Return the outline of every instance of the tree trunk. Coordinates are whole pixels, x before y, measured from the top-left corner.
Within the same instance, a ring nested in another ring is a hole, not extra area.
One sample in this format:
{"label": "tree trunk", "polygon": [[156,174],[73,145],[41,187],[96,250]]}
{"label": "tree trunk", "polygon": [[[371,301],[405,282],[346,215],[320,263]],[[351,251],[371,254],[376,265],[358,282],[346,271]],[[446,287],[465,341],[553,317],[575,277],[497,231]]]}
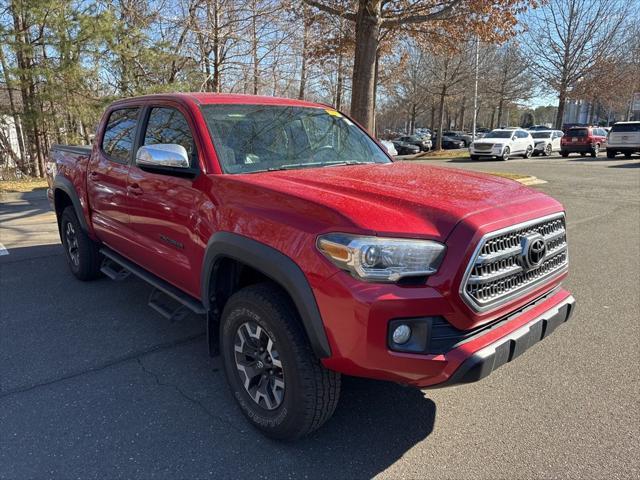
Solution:
{"label": "tree trunk", "polygon": [[253,69],[253,94],[258,96],[259,88],[258,46],[257,31],[257,14],[256,1],[254,0],[253,4],[252,19],[252,47]]}
{"label": "tree trunk", "polygon": [[305,96],[305,90],[307,78],[307,55],[309,39],[309,35],[308,31],[310,26],[308,20],[309,13],[307,5],[303,3],[303,31],[302,54],[302,58],[300,80],[298,96],[298,99],[304,100]]}
{"label": "tree trunk", "polygon": [[462,104],[460,112],[460,119],[459,128],[460,130],[464,130],[465,121],[466,105],[466,96],[463,96],[462,100]]}
{"label": "tree trunk", "polygon": [[562,127],[565,108],[566,96],[566,86],[562,85],[559,90],[558,101],[559,101],[554,128],[560,130]]}
{"label": "tree trunk", "polygon": [[374,99],[375,67],[381,18],[381,0],[359,0],[355,26],[356,30],[355,34],[356,38],[352,84],[351,115],[365,128],[370,130],[373,126],[374,109]]}
{"label": "tree trunk", "polygon": [[497,122],[497,127],[499,128],[503,126],[503,116],[504,100],[502,96],[499,101],[498,107]]}
{"label": "tree trunk", "polygon": [[337,110],[341,110],[342,106],[343,85],[344,81],[343,72],[343,54],[341,50],[338,57],[337,70],[337,83],[336,90],[335,107]]}
{"label": "tree trunk", "polygon": [[416,104],[411,104],[410,119],[410,132],[409,132],[412,136],[415,132],[416,124],[417,111],[417,107]]}

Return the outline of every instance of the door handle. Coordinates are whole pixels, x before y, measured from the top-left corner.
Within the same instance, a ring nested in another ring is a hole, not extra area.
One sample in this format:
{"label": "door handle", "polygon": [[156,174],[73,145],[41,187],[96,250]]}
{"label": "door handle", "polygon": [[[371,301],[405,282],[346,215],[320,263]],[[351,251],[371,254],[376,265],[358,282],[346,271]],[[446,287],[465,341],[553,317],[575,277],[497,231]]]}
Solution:
{"label": "door handle", "polygon": [[128,192],[129,192],[134,195],[142,195],[143,193],[143,191],[137,183],[136,183],[129,185],[127,188]]}

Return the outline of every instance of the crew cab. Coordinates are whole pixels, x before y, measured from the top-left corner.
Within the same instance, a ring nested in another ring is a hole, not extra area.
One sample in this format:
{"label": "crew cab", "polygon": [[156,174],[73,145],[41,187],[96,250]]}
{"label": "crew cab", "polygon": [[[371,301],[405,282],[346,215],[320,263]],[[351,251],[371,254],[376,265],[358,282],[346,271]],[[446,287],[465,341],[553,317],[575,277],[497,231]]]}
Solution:
{"label": "crew cab", "polygon": [[619,153],[624,154],[626,158],[630,158],[633,153],[640,153],[640,121],[631,121],[627,122],[618,122],[614,124],[608,134],[606,151],[608,158],[614,158]]}
{"label": "crew cab", "polygon": [[470,157],[473,161],[483,158],[497,158],[505,161],[514,155],[520,155],[524,158],[529,158],[533,154],[534,148],[534,142],[530,133],[522,129],[516,128],[494,129],[483,137],[472,142],[469,147]]}
{"label": "crew cab", "polygon": [[596,157],[602,147],[606,147],[607,141],[607,133],[603,128],[595,127],[572,127],[566,130],[565,134],[561,139],[561,148],[560,152],[561,156],[566,158],[571,153],[589,153],[592,157]]}
{"label": "crew cab", "polygon": [[229,387],[247,421],[271,437],[290,440],[312,432],[330,418],[338,402],[342,374],[387,380],[425,389],[477,381],[517,357],[569,319],[576,302],[561,283],[569,271],[565,213],[559,201],[511,180],[472,172],[393,161],[382,147],[351,118],[326,105],[269,97],[196,93],[155,95],[119,100],[106,109],[91,147],[54,146],[48,161],[49,198],[55,211],[68,267],[79,280],[88,281],[103,275],[120,282],[135,274],[153,287],[148,304],[173,322],[191,313],[203,316],[210,354],[220,355]]}

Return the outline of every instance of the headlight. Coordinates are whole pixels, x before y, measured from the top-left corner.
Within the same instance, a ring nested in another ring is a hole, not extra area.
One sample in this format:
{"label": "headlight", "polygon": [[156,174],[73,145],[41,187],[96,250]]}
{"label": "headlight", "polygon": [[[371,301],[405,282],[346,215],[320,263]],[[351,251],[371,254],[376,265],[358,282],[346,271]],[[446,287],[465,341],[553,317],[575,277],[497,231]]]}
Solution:
{"label": "headlight", "polygon": [[443,258],[446,247],[442,244],[434,241],[375,237],[333,233],[320,236],[317,242],[317,248],[338,267],[349,272],[355,277],[365,281],[376,282],[395,282],[404,277],[427,276],[436,273]]}

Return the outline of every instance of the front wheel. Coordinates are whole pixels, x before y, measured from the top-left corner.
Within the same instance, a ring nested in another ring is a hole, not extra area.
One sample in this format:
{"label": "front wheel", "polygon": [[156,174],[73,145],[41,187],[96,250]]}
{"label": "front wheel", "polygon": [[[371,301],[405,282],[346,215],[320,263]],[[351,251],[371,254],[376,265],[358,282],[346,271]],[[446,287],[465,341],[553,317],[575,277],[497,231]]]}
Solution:
{"label": "front wheel", "polygon": [[544,152],[545,156],[551,156],[552,152],[552,146],[549,144],[545,147]]}
{"label": "front wheel", "polygon": [[506,161],[509,159],[510,152],[510,148],[509,147],[505,147],[503,153],[501,157],[501,160]]}
{"label": "front wheel", "polygon": [[60,217],[60,230],[61,238],[67,260],[68,265],[72,273],[79,279],[85,281],[94,279],[100,276],[100,268],[102,260],[102,256],[99,252],[99,248],[98,244],[89,238],[82,228],[74,210],[73,206],[67,206]]}
{"label": "front wheel", "polygon": [[607,158],[612,159],[616,157],[616,152],[614,150],[608,149],[607,150]]}
{"label": "front wheel", "polygon": [[526,158],[530,158],[533,152],[533,147],[530,145],[529,145],[526,150],[524,154],[523,153],[523,158],[528,159]]}
{"label": "front wheel", "polygon": [[221,354],[227,381],[240,408],[250,423],[269,437],[286,440],[299,438],[317,429],[331,417],[337,405],[340,389],[341,375],[323,367],[312,351],[296,310],[288,296],[276,284],[262,283],[245,287],[233,295],[226,304],[222,315],[220,327]]}
{"label": "front wheel", "polygon": [[479,160],[479,156],[477,155],[470,155],[470,159],[473,161],[475,161]]}

